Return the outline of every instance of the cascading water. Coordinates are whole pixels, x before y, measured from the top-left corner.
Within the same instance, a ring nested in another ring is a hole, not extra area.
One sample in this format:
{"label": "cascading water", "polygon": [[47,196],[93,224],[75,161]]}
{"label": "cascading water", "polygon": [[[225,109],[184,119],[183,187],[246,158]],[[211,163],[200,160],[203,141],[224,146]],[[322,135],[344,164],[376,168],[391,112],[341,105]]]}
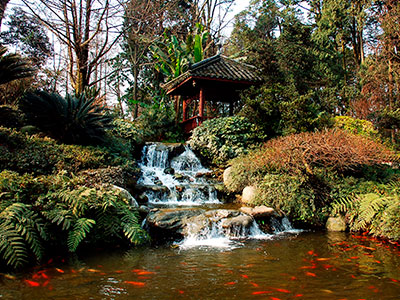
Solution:
{"label": "cascading water", "polygon": [[[188,146],[174,146],[158,143],[146,144],[143,149],[141,162],[139,165],[142,171],[142,175],[138,182],[149,203],[154,206],[161,205],[170,207],[152,210],[146,219],[146,227],[156,235],[163,237],[168,234],[169,229],[172,236],[182,235],[184,239],[177,244],[182,248],[188,248],[200,246],[235,248],[241,245],[244,239],[270,239],[273,235],[264,233],[259,227],[253,216],[238,210],[202,208],[197,207],[200,205],[204,206],[208,204],[223,204],[218,200],[215,186],[217,182],[213,182],[207,178],[211,171],[203,167],[198,159]],[[278,218],[270,217],[271,227],[275,233],[294,232],[287,218]]]}
{"label": "cascading water", "polygon": [[188,146],[185,146],[184,152],[177,156],[171,158],[171,149],[164,145],[159,143],[153,143],[144,146],[142,153],[141,163],[139,165],[142,171],[142,176],[138,182],[141,185],[146,186],[145,195],[148,199],[149,203],[153,204],[176,205],[187,205],[192,206],[204,204],[210,204],[221,203],[218,199],[214,184],[210,182],[201,176],[211,171],[203,167],[198,159]]}

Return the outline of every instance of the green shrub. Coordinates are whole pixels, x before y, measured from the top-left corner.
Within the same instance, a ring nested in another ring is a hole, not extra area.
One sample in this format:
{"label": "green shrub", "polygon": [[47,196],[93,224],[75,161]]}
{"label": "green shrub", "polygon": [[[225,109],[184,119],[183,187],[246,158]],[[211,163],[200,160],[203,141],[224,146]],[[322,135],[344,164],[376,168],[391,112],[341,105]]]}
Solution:
{"label": "green shrub", "polygon": [[112,156],[107,150],[98,148],[72,145],[57,144],[52,138],[42,138],[38,136],[29,136],[17,131],[0,127],[0,169],[6,169],[15,171],[21,173],[46,174],[56,173],[61,170],[65,170],[69,172],[76,173],[84,169],[93,169],[110,166],[124,164],[129,164],[129,160],[122,158]]}
{"label": "green shrub", "polygon": [[112,128],[112,118],[106,109],[96,103],[96,93],[90,92],[82,94],[78,96],[68,95],[64,98],[57,94],[51,94],[44,91],[28,92],[20,101],[20,107],[27,117],[28,122],[37,127],[52,137],[62,142],[67,143],[87,145],[95,145],[104,144],[106,137],[107,130]]}
{"label": "green shrub", "polygon": [[84,186],[86,178],[80,177],[68,177],[62,174],[35,177],[31,175],[20,175],[14,172],[4,171],[0,173],[0,261],[12,267],[17,268],[32,261],[31,256],[39,261],[46,253],[49,248],[66,249],[73,253],[85,241],[92,245],[108,243],[119,243],[123,241],[133,244],[141,243],[147,239],[145,231],[140,227],[137,212],[119,190],[114,188],[110,185],[105,185],[94,188]]}
{"label": "green shrub", "polygon": [[207,161],[210,163],[218,165],[224,165],[229,160],[247,152],[250,147],[264,140],[266,137],[257,126],[253,124],[243,117],[236,116],[232,117],[228,117],[211,119],[206,121],[198,127],[194,129],[188,144]]}
{"label": "green shrub", "polygon": [[20,111],[16,108],[12,106],[4,105],[0,105],[0,126],[2,126],[10,128],[18,128],[22,126],[24,117],[21,111]]}
{"label": "green shrub", "polygon": [[370,121],[365,120],[357,119],[347,116],[338,116],[334,117],[334,128],[336,128],[341,129],[349,133],[362,136],[368,138],[375,140],[377,140],[378,136],[378,132]]}

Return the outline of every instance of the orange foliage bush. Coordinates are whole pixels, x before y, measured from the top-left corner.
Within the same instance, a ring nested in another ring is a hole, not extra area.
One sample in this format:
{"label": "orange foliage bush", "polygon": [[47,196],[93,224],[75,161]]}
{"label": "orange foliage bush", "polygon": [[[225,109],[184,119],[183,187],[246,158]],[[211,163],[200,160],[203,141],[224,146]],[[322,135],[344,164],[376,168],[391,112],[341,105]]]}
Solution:
{"label": "orange foliage bush", "polygon": [[370,166],[387,162],[392,162],[396,160],[394,153],[383,145],[364,137],[353,135],[340,130],[327,130],[319,132],[309,132],[291,135],[270,140],[260,149],[250,152],[248,155],[237,158],[232,161],[232,173],[233,177],[232,186],[227,187],[232,190],[239,190],[245,186],[255,182],[267,173],[274,173],[305,174],[313,175],[315,168],[324,168],[330,171],[335,171],[340,173],[355,171],[363,166]]}

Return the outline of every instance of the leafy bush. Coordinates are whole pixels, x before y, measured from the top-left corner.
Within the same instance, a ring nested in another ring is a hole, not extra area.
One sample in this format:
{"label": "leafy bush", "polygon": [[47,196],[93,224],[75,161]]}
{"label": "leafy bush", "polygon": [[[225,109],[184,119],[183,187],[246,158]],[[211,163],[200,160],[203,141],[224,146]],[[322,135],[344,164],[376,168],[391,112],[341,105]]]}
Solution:
{"label": "leafy bush", "polygon": [[58,144],[53,140],[49,138],[42,138],[38,136],[29,136],[17,131],[0,127],[0,169],[6,169],[15,171],[21,173],[46,174],[56,173],[61,170],[65,170],[69,172],[76,173],[84,169],[94,169],[108,166],[123,165],[130,164],[129,160],[112,156],[107,150],[98,148],[73,145]]}
{"label": "leafy bush", "polygon": [[353,118],[348,116],[336,116],[334,119],[334,128],[342,129],[343,130],[352,134],[359,135],[376,140],[378,136],[378,132],[375,128],[373,124],[369,121],[358,119]]}
{"label": "leafy bush", "polygon": [[42,258],[49,246],[68,250],[74,253],[83,241],[90,241],[91,245],[98,243],[111,243],[126,240],[130,243],[137,244],[147,239],[145,231],[140,227],[137,212],[123,196],[120,190],[105,185],[95,188],[85,187],[85,177],[68,177],[63,174],[35,177],[31,175],[20,175],[14,172],[4,171],[0,174],[0,260],[12,267],[16,268],[22,266],[28,262],[28,258],[32,256],[38,260]]}
{"label": "leafy bush", "polygon": [[232,183],[232,188],[228,186],[231,190],[240,190],[258,180],[266,173],[276,173],[305,174],[314,175],[315,171],[321,168],[334,172],[350,174],[360,172],[366,166],[380,165],[384,162],[392,162],[397,160],[394,153],[381,144],[366,138],[352,135],[340,130],[328,130],[320,132],[296,134],[271,140],[266,143],[259,149],[252,151],[247,155],[239,157],[231,162],[233,178]]}
{"label": "leafy bush", "polygon": [[250,146],[254,145],[264,140],[266,137],[258,127],[250,122],[244,117],[235,116],[233,117],[217,118],[208,120],[193,130],[189,143],[193,150],[197,151],[205,160],[214,164],[221,165],[225,164],[229,160],[247,152]]}
{"label": "leafy bush", "polygon": [[22,110],[26,115],[28,120],[31,124],[36,126],[52,137],[62,142],[87,145],[94,145],[103,144],[105,140],[107,130],[112,128],[112,118],[106,109],[96,104],[96,94],[90,93],[84,93],[78,96],[68,95],[64,98],[57,94],[51,94],[44,91],[28,92],[20,101],[20,106]]}
{"label": "leafy bush", "polygon": [[23,121],[23,115],[19,110],[12,106],[2,105],[0,105],[0,126],[2,126],[12,128],[17,128],[22,126],[23,124],[22,119]]}
{"label": "leafy bush", "polygon": [[258,192],[254,204],[263,204],[280,208],[296,221],[313,225],[322,226],[330,213],[330,204],[336,200],[361,191],[368,193],[380,189],[380,185],[372,179],[386,182],[398,178],[398,172],[381,163],[395,158],[393,153],[380,144],[366,138],[349,134],[339,130],[332,130],[324,132],[304,133],[268,141],[264,146],[245,155],[232,160],[232,179],[227,182],[227,188],[232,191],[240,192],[245,186],[252,185],[256,187]]}

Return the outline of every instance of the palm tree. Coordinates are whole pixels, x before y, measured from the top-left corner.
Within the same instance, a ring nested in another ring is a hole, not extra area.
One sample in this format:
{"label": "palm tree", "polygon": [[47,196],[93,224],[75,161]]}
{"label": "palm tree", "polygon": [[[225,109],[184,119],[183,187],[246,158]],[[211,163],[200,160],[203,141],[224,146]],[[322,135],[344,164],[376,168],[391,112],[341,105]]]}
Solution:
{"label": "palm tree", "polygon": [[18,79],[26,78],[32,76],[34,71],[29,65],[27,61],[17,54],[6,54],[7,48],[0,45],[0,85]]}

